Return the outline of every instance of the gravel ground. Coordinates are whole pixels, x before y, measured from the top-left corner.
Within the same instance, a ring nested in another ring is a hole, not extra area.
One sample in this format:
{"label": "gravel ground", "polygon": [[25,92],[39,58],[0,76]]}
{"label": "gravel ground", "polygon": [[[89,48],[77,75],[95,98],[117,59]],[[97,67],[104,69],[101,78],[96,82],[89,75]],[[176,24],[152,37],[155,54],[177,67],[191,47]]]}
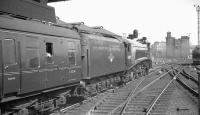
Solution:
{"label": "gravel ground", "polygon": [[171,96],[167,112],[167,115],[199,115],[198,112],[198,105],[193,101],[192,100],[187,94],[177,87],[172,94],[172,96]]}

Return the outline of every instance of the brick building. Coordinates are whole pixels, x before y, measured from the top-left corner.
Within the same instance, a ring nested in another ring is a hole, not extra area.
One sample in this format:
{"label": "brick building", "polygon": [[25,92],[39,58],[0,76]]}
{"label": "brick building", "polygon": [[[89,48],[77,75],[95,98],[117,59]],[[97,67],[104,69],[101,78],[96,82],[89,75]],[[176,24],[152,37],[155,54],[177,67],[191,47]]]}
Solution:
{"label": "brick building", "polygon": [[175,38],[171,36],[171,32],[167,32],[166,43],[166,57],[169,58],[186,58],[190,55],[190,51],[189,38],[188,36],[181,36],[181,38],[179,39],[175,39]]}
{"label": "brick building", "polygon": [[165,58],[166,54],[166,42],[155,42],[155,43],[151,45],[151,55],[156,58]]}

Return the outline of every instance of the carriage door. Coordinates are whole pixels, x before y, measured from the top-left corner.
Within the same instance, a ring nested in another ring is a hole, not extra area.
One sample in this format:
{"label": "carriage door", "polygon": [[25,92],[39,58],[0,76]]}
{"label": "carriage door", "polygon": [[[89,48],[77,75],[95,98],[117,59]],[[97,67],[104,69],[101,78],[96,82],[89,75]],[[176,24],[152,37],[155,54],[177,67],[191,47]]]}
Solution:
{"label": "carriage door", "polygon": [[67,48],[67,55],[68,69],[69,77],[68,81],[70,82],[77,81],[75,80],[80,79],[81,68],[79,63],[78,63],[80,59],[78,58],[80,58],[80,54],[78,54],[78,52],[77,45],[75,41],[70,41],[69,43],[68,41]]}
{"label": "carriage door", "polygon": [[19,92],[20,86],[20,75],[19,62],[17,61],[17,57],[19,60],[19,56],[17,56],[18,52],[17,52],[18,50],[16,40],[11,38],[6,38],[2,40],[2,43],[3,65],[4,76],[3,81],[4,81],[3,86],[3,90],[4,94],[12,94],[18,92]]}

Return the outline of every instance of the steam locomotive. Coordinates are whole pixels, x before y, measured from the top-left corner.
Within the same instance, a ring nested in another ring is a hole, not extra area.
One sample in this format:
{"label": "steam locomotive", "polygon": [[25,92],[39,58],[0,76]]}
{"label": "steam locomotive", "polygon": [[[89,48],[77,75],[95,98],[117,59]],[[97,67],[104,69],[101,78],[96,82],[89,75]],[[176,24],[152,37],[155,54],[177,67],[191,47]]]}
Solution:
{"label": "steam locomotive", "polygon": [[82,23],[66,23],[59,20],[53,20],[50,13],[46,16],[46,13],[39,15],[30,14],[30,11],[23,10],[18,12],[5,6],[11,6],[17,3],[18,6],[23,5],[23,7],[28,8],[30,4],[34,4],[36,8],[32,8],[31,12],[39,10],[40,6],[53,10],[48,6],[43,4],[56,1],[56,0],[37,1],[33,0],[16,0],[14,4],[13,4],[12,0],[1,0],[0,4],[0,85],[0,114],[11,114],[16,113],[22,115],[41,113],[48,110],[52,110],[67,103],[67,97],[73,96],[88,95],[113,87],[122,82],[126,82],[139,76],[146,75],[151,67],[151,60],[149,57],[149,47],[134,40],[126,39],[101,27],[89,27]]}

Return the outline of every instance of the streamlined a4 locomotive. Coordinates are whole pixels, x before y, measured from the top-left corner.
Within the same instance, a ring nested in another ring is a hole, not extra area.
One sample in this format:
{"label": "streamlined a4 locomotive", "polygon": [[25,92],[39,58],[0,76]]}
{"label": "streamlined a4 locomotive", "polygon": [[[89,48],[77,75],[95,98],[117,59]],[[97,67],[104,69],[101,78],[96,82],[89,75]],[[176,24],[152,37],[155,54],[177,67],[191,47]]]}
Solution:
{"label": "streamlined a4 locomotive", "polygon": [[[14,3],[10,0],[1,0],[0,4],[3,5],[0,9],[0,82],[0,113],[3,114],[15,113],[24,115],[42,112],[55,109],[56,108],[67,103],[67,98],[71,96],[89,95],[106,89],[112,87],[121,82],[125,82],[138,76],[146,75],[151,67],[151,60],[149,57],[149,50],[146,45],[140,46],[132,40],[128,40],[101,27],[89,27],[81,23],[66,23],[52,18],[53,12],[52,14],[53,8],[46,5],[49,2],[54,2],[57,0],[18,0]],[[34,12],[41,11],[46,11],[40,14],[34,15]],[[5,7],[5,6],[17,5],[18,8]],[[32,9],[30,12],[25,10],[29,8],[31,4]],[[21,5],[23,10],[16,11]]]}

